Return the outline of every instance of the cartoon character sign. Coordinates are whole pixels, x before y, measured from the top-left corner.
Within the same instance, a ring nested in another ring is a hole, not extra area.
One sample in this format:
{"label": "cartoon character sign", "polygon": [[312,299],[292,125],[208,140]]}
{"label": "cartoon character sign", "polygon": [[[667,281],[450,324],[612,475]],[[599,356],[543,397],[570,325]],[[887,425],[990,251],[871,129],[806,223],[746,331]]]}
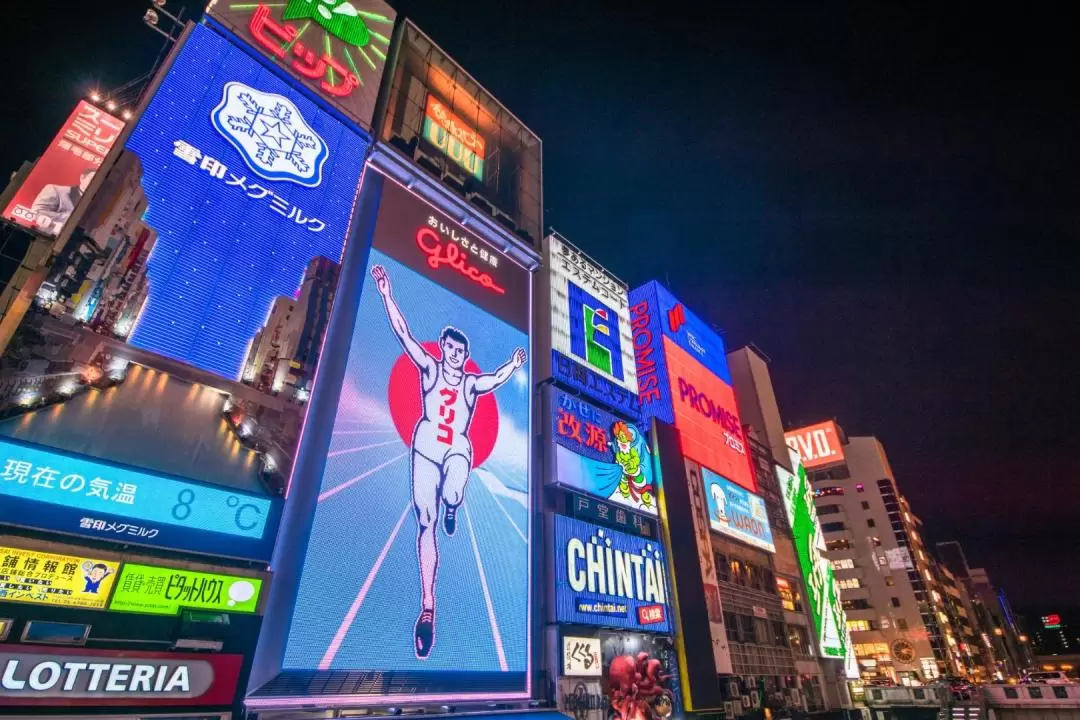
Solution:
{"label": "cartoon character sign", "polygon": [[611,715],[614,720],[663,720],[673,713],[674,695],[667,686],[671,676],[664,672],[661,661],[652,657],[646,652],[639,652],[635,655],[621,655],[613,658],[608,668],[606,692],[610,700]]}

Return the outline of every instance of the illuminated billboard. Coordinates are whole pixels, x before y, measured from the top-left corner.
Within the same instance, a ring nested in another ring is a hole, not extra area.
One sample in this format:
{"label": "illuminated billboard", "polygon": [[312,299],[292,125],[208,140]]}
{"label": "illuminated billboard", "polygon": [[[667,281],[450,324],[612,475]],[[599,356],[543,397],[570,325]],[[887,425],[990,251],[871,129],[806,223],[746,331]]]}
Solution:
{"label": "illuminated billboard", "polygon": [[787,516],[791,525],[797,557],[804,578],[811,615],[817,634],[820,651],[826,657],[846,659],[853,654],[846,619],[832,565],[826,557],[823,533],[817,515],[813,491],[797,452],[793,450],[789,454],[796,472],[792,473],[777,464],[776,470]]}
{"label": "illuminated billboard", "polygon": [[54,237],[60,234],[124,127],[123,122],[85,101],[80,101],[59,132],[38,160],[3,212],[5,218],[20,225],[33,228],[46,235]]}
{"label": "illuminated billboard", "polygon": [[625,285],[564,239],[553,233],[545,238],[545,261],[551,320],[552,374],[556,379],[632,416],[636,416],[639,410],[637,379],[630,326],[628,289]]}
{"label": "illuminated billboard", "polygon": [[631,325],[642,415],[646,418],[654,417],[677,426],[683,455],[752,492],[757,492],[757,485],[720,338],[654,281],[632,291],[630,297]]}
{"label": "illuminated billboard", "polygon": [[92,609],[104,609],[119,565],[116,561],[84,556],[74,556],[0,546],[0,602],[15,602]]}
{"label": "illuminated billboard", "polygon": [[[327,326],[368,140],[206,25],[194,25],[173,57],[143,114],[70,237],[47,268],[40,290],[0,361],[0,431],[7,462],[26,463],[61,482],[0,483],[0,494],[19,499],[17,508],[0,503],[0,521],[107,539],[262,560],[271,555],[284,484],[290,473]],[[66,488],[61,481],[68,476],[81,478]]]}
{"label": "illuminated billboard", "polygon": [[388,88],[385,93],[385,113],[378,123],[378,139],[470,205],[470,210],[514,234],[533,247],[539,247],[542,229],[542,201],[541,140],[408,19],[399,24],[393,39],[395,47],[387,73]]}
{"label": "illuminated billboard", "polygon": [[589,524],[560,515],[555,515],[552,535],[554,564],[555,618],[556,622],[604,626],[663,633],[671,630],[667,583],[668,572],[665,551],[658,542]]}
{"label": "illuminated billboard", "polygon": [[834,421],[827,421],[785,432],[785,441],[788,446],[799,454],[804,467],[809,470],[817,469],[845,462],[842,440],[838,427]]}
{"label": "illuminated billboard", "polygon": [[236,0],[211,0],[206,13],[291,76],[295,82],[331,105],[365,130],[370,130],[396,14],[390,6],[381,0],[289,0],[285,2],[252,2]]}
{"label": "illuminated billboard", "polygon": [[659,488],[647,436],[638,425],[621,419],[557,388],[551,387],[551,436],[555,443],[554,482],[625,507],[656,516]]}
{"label": "illuminated billboard", "polygon": [[109,610],[162,615],[179,615],[181,608],[234,613],[252,613],[256,611],[263,581],[259,578],[210,573],[186,569],[125,563],[116,584],[116,589],[109,603]]}
{"label": "illuminated billboard", "polygon": [[[282,662],[282,672],[396,673],[413,698],[431,698],[446,693],[527,696],[529,659],[530,530],[530,356],[531,272],[393,181],[368,168],[364,190],[380,198],[344,370],[344,380],[331,430]],[[388,692],[378,683],[345,695],[370,694],[375,703]]]}
{"label": "illuminated billboard", "polygon": [[701,473],[704,484],[710,527],[715,531],[772,553],[776,553],[764,499],[760,496],[754,494],[703,467]]}

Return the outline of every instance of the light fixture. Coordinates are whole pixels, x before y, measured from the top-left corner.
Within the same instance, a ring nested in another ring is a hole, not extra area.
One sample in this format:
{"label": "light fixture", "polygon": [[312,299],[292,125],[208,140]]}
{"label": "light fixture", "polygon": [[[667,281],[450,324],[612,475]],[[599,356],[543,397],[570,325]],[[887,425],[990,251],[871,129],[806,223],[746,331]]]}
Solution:
{"label": "light fixture", "polygon": [[115,111],[117,107],[117,105],[115,101],[109,100],[106,104],[107,109],[111,111]]}
{"label": "light fixture", "polygon": [[96,103],[101,101],[102,97],[99,92],[95,90],[90,93],[90,97],[91,101]]}

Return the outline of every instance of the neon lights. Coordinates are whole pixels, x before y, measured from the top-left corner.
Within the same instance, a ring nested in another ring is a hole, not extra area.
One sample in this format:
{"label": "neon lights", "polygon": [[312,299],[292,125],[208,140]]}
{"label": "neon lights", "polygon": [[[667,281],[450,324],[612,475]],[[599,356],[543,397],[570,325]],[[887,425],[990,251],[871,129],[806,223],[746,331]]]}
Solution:
{"label": "neon lights", "polygon": [[422,227],[416,232],[416,244],[427,256],[427,265],[433,269],[438,269],[440,265],[447,265],[479,285],[500,295],[505,294],[506,290],[498,284],[491,276],[468,264],[465,254],[456,245],[450,244],[443,245],[440,235],[430,228]]}
{"label": "neon lights", "polygon": [[482,136],[450,111],[441,101],[429,94],[427,98],[423,128],[424,137],[452,160],[482,182],[484,178],[484,163],[486,143]]}

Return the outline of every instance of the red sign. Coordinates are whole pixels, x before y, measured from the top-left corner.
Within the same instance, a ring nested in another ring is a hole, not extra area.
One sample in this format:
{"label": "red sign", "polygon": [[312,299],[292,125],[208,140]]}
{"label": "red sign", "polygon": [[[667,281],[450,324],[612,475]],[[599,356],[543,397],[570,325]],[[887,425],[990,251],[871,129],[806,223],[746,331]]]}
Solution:
{"label": "red sign", "polygon": [[442,128],[463,145],[470,151],[482,159],[486,156],[486,142],[480,134],[468,126],[433,95],[428,95],[425,110],[425,116]]}
{"label": "red sign", "polygon": [[119,136],[124,126],[123,122],[85,101],[81,100],[61,130],[39,159],[5,210],[4,217],[26,227],[33,227],[50,236],[57,236],[81,199],[99,167]]}
{"label": "red sign", "polygon": [[0,645],[0,706],[188,706],[225,707],[233,704],[244,659],[243,655],[230,654],[153,652],[75,648],[58,649],[20,645]]}
{"label": "red sign", "polygon": [[832,420],[793,430],[785,433],[785,440],[788,446],[799,453],[804,467],[809,470],[820,468],[829,465],[843,463],[845,459],[837,426]]}
{"label": "red sign", "polygon": [[756,478],[753,472],[733,389],[669,338],[663,337],[663,343],[668,369],[675,423],[680,433],[683,455],[722,476],[753,492],[757,492]]}
{"label": "red sign", "polygon": [[641,606],[637,608],[638,620],[641,625],[649,625],[664,622],[665,616],[663,605],[649,605],[647,606]]}
{"label": "red sign", "polygon": [[505,294],[505,289],[496,283],[489,274],[470,264],[468,254],[452,242],[443,242],[443,238],[433,229],[429,227],[421,227],[416,234],[416,242],[418,246],[427,256],[426,262],[430,268],[437,269],[442,265],[447,265],[478,285],[499,295]]}

